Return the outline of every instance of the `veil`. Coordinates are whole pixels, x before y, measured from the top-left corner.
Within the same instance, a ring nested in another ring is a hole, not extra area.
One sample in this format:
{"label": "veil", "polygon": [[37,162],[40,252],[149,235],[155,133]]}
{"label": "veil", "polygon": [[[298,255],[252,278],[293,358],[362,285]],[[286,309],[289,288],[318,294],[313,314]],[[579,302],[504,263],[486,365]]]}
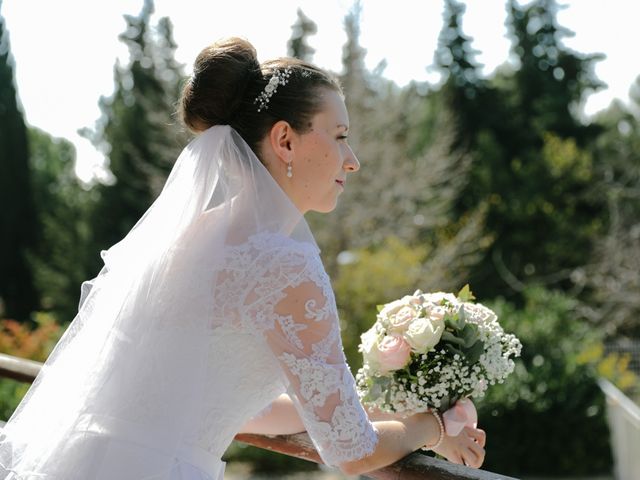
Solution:
{"label": "veil", "polygon": [[105,265],[94,279],[83,284],[78,313],[49,357],[29,391],[0,434],[0,472],[47,476],[68,467],[91,424],[99,420],[100,427],[126,438],[132,432],[145,432],[147,445],[166,455],[166,464],[156,458],[145,472],[151,476],[165,472],[182,438],[198,419],[193,413],[200,410],[209,336],[216,326],[212,324],[214,316],[213,286],[228,249],[262,233],[280,235],[317,246],[304,218],[238,133],[229,126],[215,126],[201,133],[187,145],[178,158],[160,195],[124,239],[101,253]]}

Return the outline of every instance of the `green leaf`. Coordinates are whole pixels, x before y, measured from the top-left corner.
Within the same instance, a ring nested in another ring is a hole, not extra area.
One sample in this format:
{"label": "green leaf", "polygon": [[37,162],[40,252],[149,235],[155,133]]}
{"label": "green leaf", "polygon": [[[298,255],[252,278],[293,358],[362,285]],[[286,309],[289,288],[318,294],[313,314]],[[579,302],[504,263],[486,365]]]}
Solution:
{"label": "green leaf", "polygon": [[465,328],[467,324],[467,319],[466,312],[462,306],[458,311],[457,316],[457,325],[459,330],[461,330]]}
{"label": "green leaf", "polygon": [[376,305],[377,312],[380,313],[384,307],[384,305]]}
{"label": "green leaf", "polygon": [[448,343],[463,346],[465,345],[465,340],[461,338],[459,338],[455,336],[450,332],[446,331],[444,331],[441,337],[441,341],[448,342]]}
{"label": "green leaf", "polygon": [[460,336],[464,341],[465,347],[469,348],[479,340],[479,334],[478,327],[473,324],[466,324],[464,328],[460,332]]}
{"label": "green leaf", "polygon": [[474,343],[471,347],[465,350],[465,355],[469,363],[474,364],[478,362],[480,357],[484,351],[484,343],[479,340]]}
{"label": "green leaf", "polygon": [[461,301],[466,302],[470,302],[476,299],[472,292],[471,292],[470,288],[468,284],[467,284],[458,292],[457,296]]}

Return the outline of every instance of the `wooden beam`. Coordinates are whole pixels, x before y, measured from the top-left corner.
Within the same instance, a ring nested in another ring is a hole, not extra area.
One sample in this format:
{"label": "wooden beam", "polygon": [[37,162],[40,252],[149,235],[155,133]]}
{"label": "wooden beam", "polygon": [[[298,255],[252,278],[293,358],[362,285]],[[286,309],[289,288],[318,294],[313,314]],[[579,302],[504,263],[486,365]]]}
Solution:
{"label": "wooden beam", "polygon": [[[516,480],[516,479],[486,471],[455,464],[415,452],[389,466],[369,473],[365,477],[380,480]],[[317,463],[323,463],[309,437],[306,433],[291,435],[271,436],[251,434],[242,434],[236,435],[235,440],[246,444]],[[41,363],[4,354],[0,354],[0,378],[4,377],[24,382],[32,382],[41,368]]]}
{"label": "wooden beam", "polygon": [[[420,453],[414,452],[390,466],[368,473],[365,477],[378,480],[516,480],[514,478],[478,469],[471,468],[431,457]],[[235,440],[246,444],[318,463],[322,462],[309,437],[306,433],[292,435],[270,436],[250,434],[242,434],[236,435]]]}
{"label": "wooden beam", "polygon": [[0,378],[8,378],[23,382],[29,383],[33,381],[40,370],[42,364],[39,362],[20,358],[0,353]]}

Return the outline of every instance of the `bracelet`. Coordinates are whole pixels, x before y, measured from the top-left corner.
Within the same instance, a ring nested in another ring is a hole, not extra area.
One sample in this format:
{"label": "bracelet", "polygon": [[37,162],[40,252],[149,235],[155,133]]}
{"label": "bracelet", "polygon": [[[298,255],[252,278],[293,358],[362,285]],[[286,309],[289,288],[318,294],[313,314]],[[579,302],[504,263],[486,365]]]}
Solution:
{"label": "bracelet", "polygon": [[430,450],[434,450],[438,448],[442,443],[444,439],[445,431],[444,425],[440,415],[437,410],[429,410],[435,418],[438,424],[439,428],[439,437],[437,442],[433,445],[429,446],[425,445],[421,449],[426,451]]}

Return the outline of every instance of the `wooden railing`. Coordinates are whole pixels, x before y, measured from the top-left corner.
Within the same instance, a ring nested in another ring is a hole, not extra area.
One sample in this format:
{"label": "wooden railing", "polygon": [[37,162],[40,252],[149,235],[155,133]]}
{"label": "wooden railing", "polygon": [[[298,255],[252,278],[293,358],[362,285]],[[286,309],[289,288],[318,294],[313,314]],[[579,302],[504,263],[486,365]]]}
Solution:
{"label": "wooden railing", "polygon": [[[514,478],[478,469],[470,468],[434,458],[418,453],[413,453],[391,465],[367,474],[369,478],[384,480],[514,480]],[[322,462],[310,439],[306,433],[292,435],[272,436],[249,434],[240,434],[235,437],[237,441],[260,448],[318,463]],[[9,378],[24,382],[33,382],[42,364],[0,353],[0,378]]]}

